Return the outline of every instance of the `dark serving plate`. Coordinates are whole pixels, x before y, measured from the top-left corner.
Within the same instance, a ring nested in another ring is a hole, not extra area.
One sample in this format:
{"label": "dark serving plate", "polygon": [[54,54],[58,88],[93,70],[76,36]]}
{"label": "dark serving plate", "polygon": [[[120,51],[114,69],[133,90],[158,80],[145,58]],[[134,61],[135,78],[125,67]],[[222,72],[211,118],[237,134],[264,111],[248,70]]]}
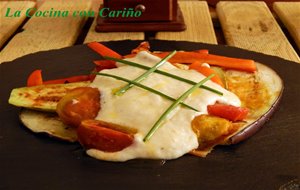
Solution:
{"label": "dark serving plate", "polygon": [[[37,53],[25,56],[8,63],[0,64],[1,89],[0,100],[1,104],[0,111],[1,124],[0,129],[0,189],[70,189],[74,190],[79,189],[181,189],[240,189],[247,190],[260,189],[299,188],[300,164],[300,97],[300,87],[299,83],[300,65],[277,57],[269,56],[232,47],[188,42],[160,41],[149,41],[153,50],[192,50],[204,48],[215,54],[254,59],[271,67],[281,76],[284,82],[285,88],[281,103],[278,109],[272,117],[258,133],[249,139],[236,145],[218,147],[204,159],[190,155],[186,155],[178,159],[169,161],[157,160],[134,160],[122,163],[105,162],[88,157],[78,143],[68,143],[39,134],[32,133],[21,124],[18,118],[18,113],[20,109],[7,104],[10,92],[13,88],[24,86],[29,73],[35,69],[42,69],[45,80],[89,73],[93,67],[92,61],[101,57],[84,45],[80,45],[62,49]],[[122,54],[128,54],[130,50],[138,45],[141,41],[117,41],[103,43]]]}

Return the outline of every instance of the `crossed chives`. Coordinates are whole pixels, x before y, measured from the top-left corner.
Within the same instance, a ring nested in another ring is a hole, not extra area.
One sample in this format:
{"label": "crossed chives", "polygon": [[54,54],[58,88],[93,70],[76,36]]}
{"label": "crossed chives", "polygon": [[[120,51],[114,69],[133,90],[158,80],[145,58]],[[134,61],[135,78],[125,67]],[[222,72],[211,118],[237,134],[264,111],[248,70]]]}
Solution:
{"label": "crossed chives", "polygon": [[[119,59],[111,57],[105,56],[104,55],[104,59],[119,62],[128,65],[132,66],[146,70],[148,70],[152,68],[150,67],[133,62],[126,60]],[[153,72],[161,74],[168,77],[193,85],[197,84],[193,81],[185,78],[179,77],[181,76],[174,75],[170,73],[164,71],[158,70],[156,70]],[[201,85],[200,88],[207,90],[220,95],[223,95],[223,93],[217,90],[204,85]]]}
{"label": "crossed chives", "polygon": [[211,79],[214,75],[215,74],[212,74],[210,75],[204,79],[197,83],[180,96],[177,100],[173,102],[173,103],[161,116],[153,126],[144,138],[143,141],[145,142],[149,140],[158,128],[160,128],[161,124],[163,121],[173,109],[174,109],[189,95],[196,89],[198,88],[207,81]]}
{"label": "crossed chives", "polygon": [[[161,96],[172,101],[176,101],[177,100],[163,93],[151,88],[141,84],[137,82],[132,81],[128,79],[118,76],[105,73],[96,73],[96,75],[98,75],[114,78],[118,80],[121,80],[126,82],[130,84],[133,84],[139,87],[144,89]],[[181,103],[182,105],[186,107],[195,111],[199,112],[199,110],[197,110],[197,109],[190,106],[182,102]]]}
{"label": "crossed chives", "polygon": [[[134,78],[133,82],[138,83],[145,79],[146,78],[158,68],[161,66],[176,53],[176,50],[172,51],[174,52],[169,53],[166,57],[162,59],[156,64],[144,73],[135,79]],[[114,94],[117,95],[121,95],[123,94],[128,90],[136,84],[130,83],[129,84],[123,87]]]}

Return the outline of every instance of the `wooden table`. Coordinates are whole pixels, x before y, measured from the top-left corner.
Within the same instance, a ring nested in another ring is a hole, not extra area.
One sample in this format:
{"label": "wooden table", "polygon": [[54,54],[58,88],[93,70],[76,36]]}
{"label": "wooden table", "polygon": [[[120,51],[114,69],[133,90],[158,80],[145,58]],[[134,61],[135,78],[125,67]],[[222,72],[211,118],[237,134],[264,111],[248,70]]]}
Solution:
{"label": "wooden table", "polygon": [[[180,6],[187,26],[187,30],[182,32],[158,32],[151,36],[150,39],[178,40],[200,42],[215,44],[225,44],[280,57],[300,63],[299,55],[300,45],[300,2],[277,2],[273,4],[274,12],[271,12],[264,2],[256,1],[234,2],[226,1],[218,3],[216,9],[210,9],[205,1],[178,1]],[[100,41],[123,40],[127,39],[136,40],[145,40],[149,39],[149,34],[141,32],[120,32],[96,33],[94,30],[96,23],[94,17],[75,17],[69,16],[65,18],[39,18],[37,17],[27,18],[24,13],[19,17],[5,17],[8,8],[10,8],[11,13],[17,10],[25,11],[29,8],[37,7],[37,10],[48,10],[52,8],[55,10],[67,10],[71,12],[78,10],[97,10],[101,0],[90,0],[54,1],[48,0],[42,3],[31,1],[0,1],[0,8],[1,12],[0,19],[0,63],[13,60],[24,55],[40,51],[63,48],[77,44],[87,43],[93,41]]]}

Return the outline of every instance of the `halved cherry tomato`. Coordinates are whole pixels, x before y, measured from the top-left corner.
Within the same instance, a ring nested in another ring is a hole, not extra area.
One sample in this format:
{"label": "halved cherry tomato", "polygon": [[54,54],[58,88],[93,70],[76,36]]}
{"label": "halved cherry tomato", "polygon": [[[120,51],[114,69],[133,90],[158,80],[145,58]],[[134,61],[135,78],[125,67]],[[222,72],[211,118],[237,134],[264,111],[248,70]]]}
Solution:
{"label": "halved cherry tomato", "polygon": [[248,112],[249,112],[247,108],[238,107],[224,104],[216,103],[216,104],[207,106],[208,113],[211,115],[218,116],[227,119],[231,121],[239,121],[244,120],[247,116]]}
{"label": "halved cherry tomato", "polygon": [[79,141],[85,148],[90,149],[92,148],[108,152],[113,152],[120,151],[129,146],[133,143],[133,136],[134,135],[123,132],[112,129],[107,127],[108,126],[103,126],[103,123],[98,122],[95,120],[86,120],[81,123],[81,124],[77,130],[78,138]]}
{"label": "halved cherry tomato", "polygon": [[89,87],[80,87],[69,91],[58,103],[56,111],[61,119],[66,124],[74,127],[78,127],[80,125],[81,121],[89,119],[94,119],[97,115],[100,109],[100,93],[98,89]]}

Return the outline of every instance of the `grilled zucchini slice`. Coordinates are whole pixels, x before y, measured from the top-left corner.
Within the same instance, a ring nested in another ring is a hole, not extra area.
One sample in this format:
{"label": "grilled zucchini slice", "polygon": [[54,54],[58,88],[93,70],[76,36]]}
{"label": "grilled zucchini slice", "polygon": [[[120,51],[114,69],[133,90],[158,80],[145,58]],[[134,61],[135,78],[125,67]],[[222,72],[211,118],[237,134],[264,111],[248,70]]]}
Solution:
{"label": "grilled zucchini slice", "polygon": [[13,89],[10,95],[9,102],[9,103],[18,107],[22,107],[32,109],[51,112],[55,112],[58,101],[67,93],[67,91],[74,89],[74,88],[87,86],[91,83],[89,82],[76,82],[78,83],[56,84],[42,85],[30,87],[26,87],[18,88]]}

